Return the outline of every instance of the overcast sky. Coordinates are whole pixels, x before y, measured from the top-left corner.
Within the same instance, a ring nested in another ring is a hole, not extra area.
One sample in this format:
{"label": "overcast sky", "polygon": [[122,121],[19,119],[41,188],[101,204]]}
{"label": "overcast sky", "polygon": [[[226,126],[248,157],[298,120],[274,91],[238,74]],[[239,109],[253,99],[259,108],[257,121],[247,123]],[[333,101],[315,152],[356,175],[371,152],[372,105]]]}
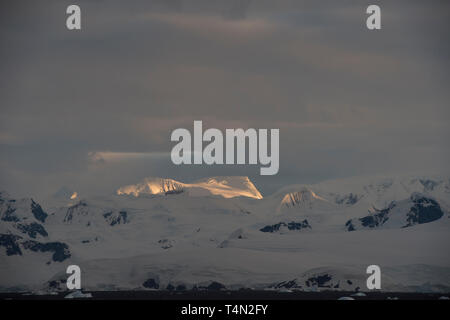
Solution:
{"label": "overcast sky", "polygon": [[[64,185],[86,194],[111,192],[121,185],[133,183],[146,176],[162,176],[188,181],[215,175],[249,175],[265,196],[285,184],[316,182],[327,179],[359,175],[409,173],[448,172],[450,128],[449,53],[450,1],[370,1],[382,7],[382,30],[370,32],[365,25],[367,1],[201,1],[150,1],[2,1],[0,11],[0,188],[18,196],[42,196]],[[259,177],[259,166],[175,166],[170,161],[170,132],[180,127],[192,130],[193,120],[203,120],[203,128],[280,128],[280,170],[277,176]],[[67,31],[65,24],[67,6],[73,3],[80,5],[82,12],[82,31]]]}

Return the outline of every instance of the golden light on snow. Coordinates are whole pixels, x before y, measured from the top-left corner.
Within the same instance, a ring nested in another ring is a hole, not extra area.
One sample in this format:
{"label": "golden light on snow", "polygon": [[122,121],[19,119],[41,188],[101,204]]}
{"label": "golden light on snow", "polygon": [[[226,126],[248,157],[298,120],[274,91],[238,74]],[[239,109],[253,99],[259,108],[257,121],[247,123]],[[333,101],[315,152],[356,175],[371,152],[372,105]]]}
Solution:
{"label": "golden light on snow", "polygon": [[217,177],[209,178],[190,183],[184,183],[172,179],[154,178],[146,178],[140,183],[119,188],[116,193],[119,195],[132,195],[137,197],[141,194],[156,194],[179,193],[186,191],[193,196],[199,196],[218,195],[227,198],[239,197],[240,196],[258,199],[262,199],[263,197],[248,177],[236,176],[232,177]]}

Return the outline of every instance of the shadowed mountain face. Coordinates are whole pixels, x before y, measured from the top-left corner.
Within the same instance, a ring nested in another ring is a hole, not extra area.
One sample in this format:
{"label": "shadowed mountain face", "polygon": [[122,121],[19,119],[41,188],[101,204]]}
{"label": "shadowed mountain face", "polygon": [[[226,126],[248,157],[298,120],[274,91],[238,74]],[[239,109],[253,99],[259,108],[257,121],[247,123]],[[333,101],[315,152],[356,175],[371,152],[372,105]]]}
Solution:
{"label": "shadowed mountain face", "polygon": [[273,225],[269,225],[264,227],[259,230],[262,232],[270,232],[272,233],[277,232],[281,232],[284,230],[289,230],[287,231],[306,229],[311,229],[311,227],[306,219],[301,222],[295,222],[293,221],[288,223],[282,222]]}
{"label": "shadowed mountain face", "polygon": [[438,202],[435,200],[419,193],[415,193],[408,199],[397,202],[392,202],[387,208],[379,210],[375,208],[372,214],[361,218],[349,220],[346,225],[348,231],[353,231],[362,228],[371,228],[394,227],[404,228],[413,226],[417,224],[422,224],[431,222],[440,219],[444,214]]}
{"label": "shadowed mountain face", "polygon": [[20,255],[26,255],[32,252],[48,254],[47,253],[51,254],[50,260],[46,263],[57,262],[61,262],[67,259],[71,256],[68,245],[64,243],[55,241],[49,243],[49,234],[44,226],[47,214],[38,203],[31,199],[23,199],[17,200],[2,192],[0,195],[0,219],[2,222],[0,229],[0,247],[4,247],[7,256]]}
{"label": "shadowed mountain face", "polygon": [[450,262],[445,254],[448,250],[450,187],[447,177],[357,178],[324,182],[319,184],[288,186],[263,199],[247,177],[215,177],[188,184],[169,179],[149,178],[139,184],[119,188],[117,194],[66,200],[53,197],[48,210],[32,199],[15,199],[2,192],[0,198],[0,259],[8,262],[4,268],[10,276],[0,278],[0,290],[26,289],[65,290],[65,268],[68,263],[78,264],[85,275],[84,287],[93,290],[146,290],[218,290],[248,287],[277,290],[315,290],[319,289],[346,290],[364,289],[367,265],[377,263],[384,266],[383,274],[390,275],[383,281],[383,290],[439,291],[449,289]]}
{"label": "shadowed mountain face", "polygon": [[262,195],[260,193],[248,177],[239,177],[215,177],[204,179],[191,183],[184,183],[176,181],[172,179],[156,178],[146,178],[141,182],[137,184],[122,187],[117,190],[117,195],[132,195],[136,197],[143,195],[168,194],[187,192],[192,196],[201,196],[214,195],[226,198],[241,197],[248,197],[258,199],[262,199]]}
{"label": "shadowed mountain face", "polygon": [[403,227],[408,227],[417,224],[428,223],[436,220],[441,218],[444,214],[439,204],[436,200],[429,198],[420,194],[413,194],[411,197],[411,201],[414,203],[407,215],[407,220],[408,224]]}

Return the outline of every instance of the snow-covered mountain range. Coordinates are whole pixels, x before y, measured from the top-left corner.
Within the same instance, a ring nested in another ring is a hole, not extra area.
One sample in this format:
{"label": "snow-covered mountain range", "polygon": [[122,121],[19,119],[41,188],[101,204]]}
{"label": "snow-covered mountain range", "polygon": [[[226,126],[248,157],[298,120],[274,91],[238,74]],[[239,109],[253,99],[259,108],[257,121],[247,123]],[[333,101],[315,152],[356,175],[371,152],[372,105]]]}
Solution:
{"label": "snow-covered mountain range", "polygon": [[81,198],[76,192],[66,188],[41,202],[37,199],[17,199],[5,192],[0,192],[0,291],[65,289],[66,269],[69,264],[78,264],[82,271],[82,286],[87,290],[154,289],[180,290],[194,288],[240,288],[245,287],[273,290],[365,290],[366,266],[376,264],[382,268],[382,291],[450,291],[450,178],[446,176],[406,176],[400,177],[365,178],[361,177],[329,181],[311,185],[292,185],[264,198],[247,177],[216,177],[189,183],[160,178],[147,178],[136,184],[118,188],[116,194]]}
{"label": "snow-covered mountain range", "polygon": [[122,187],[117,190],[117,195],[132,195],[136,197],[143,195],[169,194],[173,194],[185,192],[192,196],[199,196],[218,195],[226,198],[241,197],[247,197],[259,199],[263,199],[260,193],[248,177],[237,176],[235,177],[213,177],[201,180],[191,183],[183,183],[172,179],[162,178],[145,178],[142,182],[132,185]]}

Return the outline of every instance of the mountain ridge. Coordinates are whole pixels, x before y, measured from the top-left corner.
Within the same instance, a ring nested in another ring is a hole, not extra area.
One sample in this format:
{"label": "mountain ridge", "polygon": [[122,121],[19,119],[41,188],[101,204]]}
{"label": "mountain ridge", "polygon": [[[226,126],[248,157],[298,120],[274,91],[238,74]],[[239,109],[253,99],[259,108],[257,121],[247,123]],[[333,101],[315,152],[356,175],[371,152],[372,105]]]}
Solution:
{"label": "mountain ridge", "polygon": [[221,196],[225,198],[230,198],[242,196],[251,198],[260,199],[264,198],[247,176],[217,176],[198,180],[191,183],[185,183],[169,178],[149,177],[145,178],[139,183],[121,187],[117,189],[116,194],[121,195],[132,195],[136,198],[142,194],[173,194],[187,192],[191,195],[196,196],[201,196],[212,195]]}
{"label": "mountain ridge", "polygon": [[[137,194],[111,195],[99,197],[85,197],[71,201],[62,201],[59,206],[48,208],[29,198],[22,200],[1,194],[0,218],[7,219],[1,222],[0,261],[0,270],[9,277],[0,277],[0,290],[9,290],[37,288],[51,291],[64,289],[65,267],[69,264],[79,264],[85,277],[84,287],[91,290],[140,289],[193,288],[207,287],[212,283],[218,283],[228,288],[252,287],[275,290],[321,290],[357,289],[366,277],[364,266],[375,263],[396,271],[382,290],[450,290],[450,260],[446,253],[450,251],[448,236],[450,228],[448,177],[421,179],[416,177],[369,180],[360,179],[340,182],[289,186],[272,195],[260,199],[242,196],[242,192],[253,192],[248,177],[214,177],[197,180],[189,185],[178,181],[159,178],[149,178],[150,186],[144,184]],[[211,192],[229,192],[229,198],[215,194]],[[354,284],[343,284],[349,280]]]}

